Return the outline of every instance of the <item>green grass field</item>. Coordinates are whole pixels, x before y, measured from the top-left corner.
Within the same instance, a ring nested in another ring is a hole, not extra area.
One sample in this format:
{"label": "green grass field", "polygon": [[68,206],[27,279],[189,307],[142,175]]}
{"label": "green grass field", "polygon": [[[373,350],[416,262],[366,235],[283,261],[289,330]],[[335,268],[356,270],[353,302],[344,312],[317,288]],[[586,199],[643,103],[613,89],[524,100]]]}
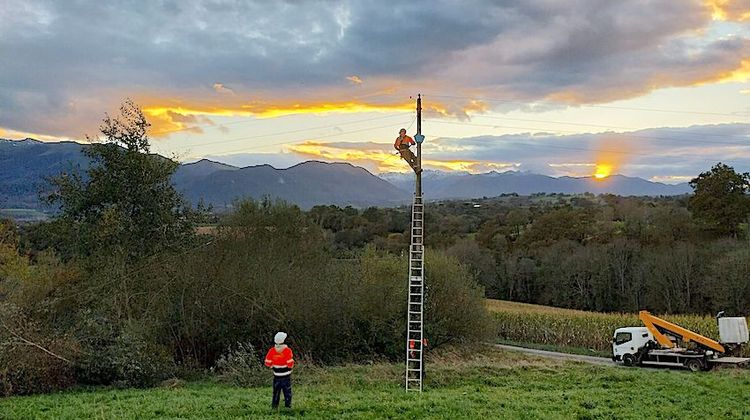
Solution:
{"label": "green grass field", "polygon": [[487,348],[478,350],[432,355],[428,370],[424,394],[405,394],[401,383],[403,373],[401,364],[382,364],[306,369],[295,372],[294,409],[276,413],[270,409],[270,387],[243,388],[209,382],[191,383],[181,387],[140,390],[97,389],[36,396],[0,399],[0,418],[90,418],[274,418],[303,415],[310,418],[588,418],[748,418],[750,413],[746,398],[750,390],[750,371],[733,369],[701,373],[690,373],[681,371],[594,366],[536,358]]}

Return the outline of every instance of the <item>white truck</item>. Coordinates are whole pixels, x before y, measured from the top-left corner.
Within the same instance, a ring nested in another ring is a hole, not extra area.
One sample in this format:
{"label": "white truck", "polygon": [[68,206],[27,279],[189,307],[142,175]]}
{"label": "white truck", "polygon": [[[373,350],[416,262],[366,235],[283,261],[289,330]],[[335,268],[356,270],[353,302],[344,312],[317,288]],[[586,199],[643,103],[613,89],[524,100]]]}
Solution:
{"label": "white truck", "polygon": [[708,370],[718,365],[741,365],[750,363],[750,358],[738,357],[742,346],[748,342],[748,330],[746,318],[740,317],[717,317],[721,343],[709,338],[652,315],[647,311],[640,311],[639,317],[645,326],[619,328],[615,330],[612,341],[612,360],[628,366],[639,366],[644,365],[659,366],[684,367],[692,371]]}

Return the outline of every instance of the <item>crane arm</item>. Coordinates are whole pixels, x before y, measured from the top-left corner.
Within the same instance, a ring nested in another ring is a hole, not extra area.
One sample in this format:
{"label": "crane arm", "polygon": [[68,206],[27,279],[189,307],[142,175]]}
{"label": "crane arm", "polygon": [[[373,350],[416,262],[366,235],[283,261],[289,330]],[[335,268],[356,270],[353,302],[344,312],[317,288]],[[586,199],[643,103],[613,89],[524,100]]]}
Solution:
{"label": "crane arm", "polygon": [[711,349],[720,353],[725,353],[725,349],[721,344],[716,341],[686,329],[680,326],[657,317],[644,310],[639,312],[639,317],[643,323],[649,330],[660,345],[667,348],[673,348],[677,345],[665,335],[662,331],[663,330],[678,336],[685,342],[692,341],[707,348]]}

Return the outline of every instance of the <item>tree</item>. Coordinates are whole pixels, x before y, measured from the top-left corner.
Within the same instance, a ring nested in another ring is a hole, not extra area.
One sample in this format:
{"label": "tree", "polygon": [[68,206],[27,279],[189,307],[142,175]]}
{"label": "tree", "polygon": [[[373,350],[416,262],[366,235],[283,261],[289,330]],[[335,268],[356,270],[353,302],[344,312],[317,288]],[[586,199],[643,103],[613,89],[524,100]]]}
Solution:
{"label": "tree", "polygon": [[110,256],[117,256],[130,263],[164,250],[179,247],[193,232],[193,213],[172,184],[171,179],[179,163],[150,152],[147,130],[150,126],[141,110],[129,99],[120,107],[120,115],[114,118],[107,115],[100,128],[105,140],[88,138],[93,144],[84,148],[84,154],[92,161],[85,176],[79,173],[63,174],[51,179],[53,191],[48,198],[49,202],[59,205],[60,213],[55,222],[63,227],[64,245],[63,256],[80,258]]}
{"label": "tree", "polygon": [[706,172],[702,173],[696,178],[690,181],[690,185],[694,190],[694,194],[689,201],[689,208],[697,219],[703,224],[706,230],[721,235],[731,235],[736,237],[739,230],[739,224],[744,221],[750,209],[750,199],[747,194],[750,189],[750,173],[737,173],[732,167],[719,163]]}
{"label": "tree", "polygon": [[487,297],[491,297],[495,298],[499,297],[496,285],[496,263],[491,251],[480,247],[474,239],[468,238],[459,239],[459,240],[445,251],[446,254],[457,259],[467,270],[478,283],[485,288]]}

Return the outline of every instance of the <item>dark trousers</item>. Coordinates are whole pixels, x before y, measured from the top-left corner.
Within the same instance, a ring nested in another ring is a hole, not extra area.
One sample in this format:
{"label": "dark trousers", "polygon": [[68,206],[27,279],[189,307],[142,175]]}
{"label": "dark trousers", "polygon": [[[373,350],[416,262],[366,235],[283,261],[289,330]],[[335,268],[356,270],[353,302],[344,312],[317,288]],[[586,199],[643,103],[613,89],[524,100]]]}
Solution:
{"label": "dark trousers", "polygon": [[407,161],[414,171],[416,171],[419,169],[416,155],[407,147],[403,147],[398,150],[402,158]]}
{"label": "dark trousers", "polygon": [[291,407],[292,399],[291,374],[286,376],[280,376],[282,377],[275,376],[273,382],[273,387],[272,408],[277,408],[279,405],[281,391],[284,395],[285,405],[287,408]]}

